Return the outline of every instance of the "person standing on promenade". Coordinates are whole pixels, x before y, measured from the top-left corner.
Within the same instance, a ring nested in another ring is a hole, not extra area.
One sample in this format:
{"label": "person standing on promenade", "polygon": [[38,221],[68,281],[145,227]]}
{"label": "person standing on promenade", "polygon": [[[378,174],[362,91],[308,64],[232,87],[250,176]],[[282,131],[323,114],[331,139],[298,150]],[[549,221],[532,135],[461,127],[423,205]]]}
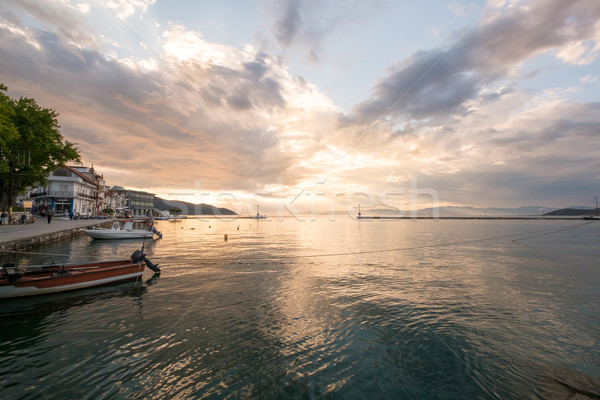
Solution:
{"label": "person standing on promenade", "polygon": [[50,225],[52,217],[52,213],[51,210],[47,210],[46,212],[48,224],[49,223]]}
{"label": "person standing on promenade", "polygon": [[7,223],[7,213],[6,215],[5,210],[3,210],[1,215],[0,216],[1,220],[0,225],[6,225]]}

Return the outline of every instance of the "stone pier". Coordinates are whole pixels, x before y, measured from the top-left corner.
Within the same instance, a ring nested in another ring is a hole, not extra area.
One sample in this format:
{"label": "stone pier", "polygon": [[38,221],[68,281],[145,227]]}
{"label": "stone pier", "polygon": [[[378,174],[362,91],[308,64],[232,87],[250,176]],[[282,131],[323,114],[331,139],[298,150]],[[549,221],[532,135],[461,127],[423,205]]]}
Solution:
{"label": "stone pier", "polygon": [[46,219],[38,218],[35,223],[19,225],[8,225],[0,226],[0,255],[3,253],[28,249],[43,244],[51,243],[62,239],[71,237],[82,234],[84,230],[92,227],[107,226],[111,225],[114,219],[99,219],[77,220],[70,220],[67,218],[54,217],[49,224]]}

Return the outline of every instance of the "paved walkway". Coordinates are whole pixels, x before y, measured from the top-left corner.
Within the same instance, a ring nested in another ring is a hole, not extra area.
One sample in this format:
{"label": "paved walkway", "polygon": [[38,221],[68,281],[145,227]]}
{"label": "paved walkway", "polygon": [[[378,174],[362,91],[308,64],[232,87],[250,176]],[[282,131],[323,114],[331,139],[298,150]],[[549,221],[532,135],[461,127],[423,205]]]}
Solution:
{"label": "paved walkway", "polygon": [[91,219],[69,220],[68,218],[54,217],[49,225],[46,219],[37,218],[35,223],[31,224],[8,225],[0,226],[0,243],[10,242],[13,241],[34,238],[38,236],[46,235],[74,229],[81,228],[107,223],[113,220],[105,219]]}

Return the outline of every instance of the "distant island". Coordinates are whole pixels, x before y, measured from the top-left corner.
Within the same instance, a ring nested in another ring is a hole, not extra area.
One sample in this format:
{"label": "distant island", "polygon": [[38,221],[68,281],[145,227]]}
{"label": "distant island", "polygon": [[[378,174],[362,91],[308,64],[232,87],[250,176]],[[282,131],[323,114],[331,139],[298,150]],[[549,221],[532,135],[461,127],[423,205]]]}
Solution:
{"label": "distant island", "polygon": [[532,216],[540,216],[544,215],[544,211],[554,211],[558,209],[539,206],[528,206],[513,208],[480,208],[464,206],[443,206],[436,209],[430,208],[421,209],[417,211],[385,209],[367,209],[362,212],[362,216],[378,216],[382,217],[389,216],[403,216],[408,218],[412,217],[427,218],[438,216],[442,218],[460,218],[464,217],[471,218],[501,217]]}
{"label": "distant island", "polygon": [[222,208],[203,203],[199,204],[196,204],[183,201],[167,200],[157,197],[155,197],[154,206],[161,211],[168,211],[173,208],[178,208],[182,210],[182,215],[199,215],[222,216],[237,216],[238,214],[226,208]]}
{"label": "distant island", "polygon": [[[599,210],[590,207],[572,206],[567,208],[559,209],[549,207],[533,206],[510,208],[483,208],[467,207],[447,206],[438,208],[439,217],[445,218],[466,217],[495,217],[502,216],[506,217],[529,216],[565,216],[570,217],[600,215]],[[178,208],[182,210],[182,215],[234,216],[238,216],[237,213],[227,208],[217,207],[204,203],[198,204],[182,201],[161,199],[160,197],[155,197],[154,206],[161,211],[168,211],[174,208]],[[412,211],[404,211],[389,209],[371,209],[367,211],[363,211],[363,217],[396,217],[400,216],[409,217],[415,216],[421,218],[434,216],[436,210],[429,208],[418,210],[415,215]]]}
{"label": "distant island", "polygon": [[544,214],[544,216],[582,216],[599,215],[599,209],[579,207],[577,208],[566,208],[553,211]]}
{"label": "distant island", "polygon": [[435,217],[446,218],[495,218],[502,217],[506,218],[535,217],[582,217],[599,215],[598,210],[591,207],[576,206],[560,209],[550,207],[534,206],[530,206],[511,208],[482,208],[459,206],[444,206],[436,209],[428,208],[415,211],[406,211],[390,209],[367,209],[362,211],[362,218],[431,218]]}

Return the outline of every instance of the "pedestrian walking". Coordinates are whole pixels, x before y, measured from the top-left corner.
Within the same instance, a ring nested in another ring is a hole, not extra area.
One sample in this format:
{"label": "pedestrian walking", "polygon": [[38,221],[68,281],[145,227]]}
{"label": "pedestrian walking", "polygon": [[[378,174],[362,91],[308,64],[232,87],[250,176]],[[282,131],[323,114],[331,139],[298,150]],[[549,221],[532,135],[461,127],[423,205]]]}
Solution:
{"label": "pedestrian walking", "polygon": [[6,225],[7,223],[7,215],[4,210],[3,210],[0,216],[1,220],[0,224],[2,225]]}
{"label": "pedestrian walking", "polygon": [[46,211],[47,219],[47,220],[50,225],[52,217],[52,212],[49,210]]}

